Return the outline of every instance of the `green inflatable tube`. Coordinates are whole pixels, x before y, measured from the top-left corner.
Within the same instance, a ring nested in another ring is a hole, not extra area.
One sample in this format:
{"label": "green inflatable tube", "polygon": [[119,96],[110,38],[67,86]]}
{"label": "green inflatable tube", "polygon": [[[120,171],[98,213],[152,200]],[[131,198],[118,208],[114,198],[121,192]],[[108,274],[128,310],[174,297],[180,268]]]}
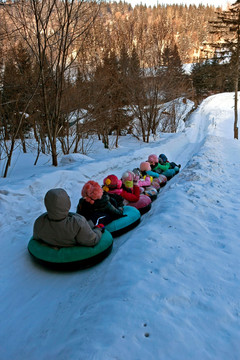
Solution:
{"label": "green inflatable tube", "polygon": [[80,246],[68,247],[56,248],[37,240],[32,237],[28,244],[28,250],[35,260],[49,267],[61,270],[73,270],[78,268],[81,269],[93,266],[101,261],[109,255],[112,249],[113,242],[113,238],[111,234],[108,230],[105,230],[103,234],[99,243],[93,247]]}

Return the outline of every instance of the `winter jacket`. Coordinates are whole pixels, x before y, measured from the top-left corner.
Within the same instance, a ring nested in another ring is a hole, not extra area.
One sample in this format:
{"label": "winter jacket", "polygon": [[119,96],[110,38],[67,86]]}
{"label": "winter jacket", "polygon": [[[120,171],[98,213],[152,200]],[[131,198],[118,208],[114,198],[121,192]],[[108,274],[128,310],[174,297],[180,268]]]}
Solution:
{"label": "winter jacket", "polygon": [[159,173],[155,172],[156,171],[146,170],[148,171],[143,171],[142,173],[143,177],[144,175],[148,175],[152,177],[153,178],[158,178],[159,177]]}
{"label": "winter jacket", "polygon": [[117,189],[109,190],[108,194],[116,194],[120,195],[126,200],[129,202],[135,202],[139,200],[140,196],[140,190],[139,186],[135,185],[134,185],[132,189],[129,188],[127,189],[124,187],[120,189]]}
{"label": "winter jacket", "polygon": [[165,171],[169,169],[170,168],[170,164],[171,163],[167,162],[166,163],[162,165],[160,163],[154,164],[156,165],[151,165],[151,168],[152,170],[160,173]]}
{"label": "winter jacket", "polygon": [[138,186],[141,187],[147,187],[151,185],[151,178],[148,176],[144,178],[140,178],[138,182]]}
{"label": "winter jacket", "polygon": [[80,199],[77,208],[77,213],[82,215],[88,220],[92,220],[95,224],[99,218],[99,223],[104,223],[102,224],[106,225],[112,221],[119,218],[123,216],[123,208],[117,206],[117,202],[113,199],[105,192],[104,192],[101,199],[96,199],[92,205],[83,198]]}
{"label": "winter jacket", "polygon": [[116,207],[122,207],[124,206],[123,202],[124,200],[121,195],[120,195],[113,193],[109,193],[108,191],[108,195],[109,195],[111,200],[110,200],[112,204]]}
{"label": "winter jacket", "polygon": [[135,185],[133,185],[133,189],[129,188],[128,189],[123,186],[123,190],[121,194],[122,197],[126,200],[130,202],[137,202],[139,200],[140,196],[140,190],[139,186]]}
{"label": "winter jacket", "polygon": [[46,195],[44,200],[47,211],[36,219],[33,230],[33,237],[54,246],[62,247],[66,247],[79,245],[88,246],[94,246],[100,241],[102,234],[101,230],[97,228],[92,229],[92,227],[83,216],[75,213],[69,213],[71,205],[70,198],[64,189],[51,189]]}

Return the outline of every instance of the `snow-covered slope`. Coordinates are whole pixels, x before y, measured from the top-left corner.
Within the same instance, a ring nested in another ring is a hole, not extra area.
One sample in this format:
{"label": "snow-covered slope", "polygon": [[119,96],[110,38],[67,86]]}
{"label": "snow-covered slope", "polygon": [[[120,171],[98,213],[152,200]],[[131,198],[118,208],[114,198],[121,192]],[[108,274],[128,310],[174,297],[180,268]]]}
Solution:
{"label": "snow-covered slope", "polygon": [[[240,142],[233,139],[233,94],[225,93],[207,98],[191,116],[184,131],[176,134],[160,134],[159,140],[146,145],[127,136],[121,139],[119,149],[110,151],[98,148],[87,157],[70,155],[64,158],[60,166],[53,169],[43,157],[37,167],[33,168],[34,154],[20,154],[7,179],[0,179],[1,240],[0,283],[1,298],[0,317],[0,359],[7,360],[114,360],[201,360],[238,360],[240,355],[240,289],[239,285],[240,251],[240,195],[239,181],[240,173]],[[76,208],[83,184],[91,178],[102,184],[103,177],[111,173],[121,176],[124,171],[138,166],[151,153],[165,153],[171,161],[182,164],[181,172],[170,181],[160,193],[150,212],[144,215],[138,227],[115,240],[113,250],[109,257],[91,269],[64,274],[46,270],[33,262],[26,250],[35,218],[44,211],[43,198],[47,190],[53,187],[64,187],[72,199],[72,211]]]}

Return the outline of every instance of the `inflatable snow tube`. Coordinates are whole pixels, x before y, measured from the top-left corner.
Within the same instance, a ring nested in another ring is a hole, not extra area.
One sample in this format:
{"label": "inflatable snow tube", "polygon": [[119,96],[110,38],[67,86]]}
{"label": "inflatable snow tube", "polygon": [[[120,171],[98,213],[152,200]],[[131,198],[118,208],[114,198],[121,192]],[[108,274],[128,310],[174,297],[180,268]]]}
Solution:
{"label": "inflatable snow tube", "polygon": [[162,187],[166,185],[167,181],[167,177],[165,175],[161,174],[160,174],[158,178],[159,184],[160,182],[160,187]]}
{"label": "inflatable snow tube", "polygon": [[175,171],[175,174],[179,173],[179,169],[180,170],[178,166],[176,166],[172,169]]}
{"label": "inflatable snow tube", "polygon": [[170,180],[175,174],[175,170],[173,169],[169,169],[165,171],[161,174],[167,177],[167,180]]}
{"label": "inflatable snow tube", "polygon": [[112,249],[113,242],[113,238],[110,232],[105,230],[101,238],[99,243],[93,247],[78,246],[70,247],[63,247],[59,248],[51,246],[41,241],[36,240],[32,237],[28,244],[28,250],[35,260],[43,265],[54,269],[63,270],[71,270],[82,269],[90,267],[100,262],[110,254]]}
{"label": "inflatable snow tube", "polygon": [[145,214],[147,212],[151,209],[151,200],[149,196],[142,194],[141,193],[140,198],[137,202],[130,202],[126,205],[129,206],[134,207],[138,209],[141,215]]}
{"label": "inflatable snow tube", "polygon": [[152,202],[157,199],[158,192],[159,191],[152,186],[150,186],[145,188],[144,189],[144,194],[150,197],[150,198]]}
{"label": "inflatable snow tube", "polygon": [[161,183],[158,178],[154,178],[151,184],[151,186],[152,186],[159,192],[160,191]]}
{"label": "inflatable snow tube", "polygon": [[120,236],[121,235],[132,229],[138,225],[140,221],[141,216],[140,211],[136,208],[129,206],[124,206],[124,210],[123,213],[125,216],[120,218],[113,221],[105,227],[112,235],[114,237]]}
{"label": "inflatable snow tube", "polygon": [[181,164],[178,165],[174,162],[170,162],[170,169],[174,169],[175,170],[175,174],[176,174],[180,171],[181,165]]}

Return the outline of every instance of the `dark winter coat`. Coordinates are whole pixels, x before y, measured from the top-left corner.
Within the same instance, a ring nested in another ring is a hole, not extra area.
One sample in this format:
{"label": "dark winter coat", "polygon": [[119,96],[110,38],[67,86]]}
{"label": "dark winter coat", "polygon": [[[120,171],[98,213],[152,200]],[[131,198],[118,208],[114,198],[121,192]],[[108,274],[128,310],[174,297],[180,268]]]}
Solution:
{"label": "dark winter coat", "polygon": [[100,241],[102,234],[101,230],[97,228],[93,229],[84,217],[78,214],[69,212],[71,205],[70,198],[64,189],[52,189],[45,195],[45,204],[47,211],[36,219],[33,230],[33,237],[36,239],[41,240],[53,246],[64,247],[80,245],[87,246],[94,246]]}
{"label": "dark winter coat", "polygon": [[92,205],[83,198],[80,199],[77,208],[77,213],[82,215],[88,220],[92,220],[94,224],[99,223],[106,225],[112,221],[119,218],[123,216],[123,207],[118,207],[116,200],[111,198],[105,191],[101,199],[95,200]]}

